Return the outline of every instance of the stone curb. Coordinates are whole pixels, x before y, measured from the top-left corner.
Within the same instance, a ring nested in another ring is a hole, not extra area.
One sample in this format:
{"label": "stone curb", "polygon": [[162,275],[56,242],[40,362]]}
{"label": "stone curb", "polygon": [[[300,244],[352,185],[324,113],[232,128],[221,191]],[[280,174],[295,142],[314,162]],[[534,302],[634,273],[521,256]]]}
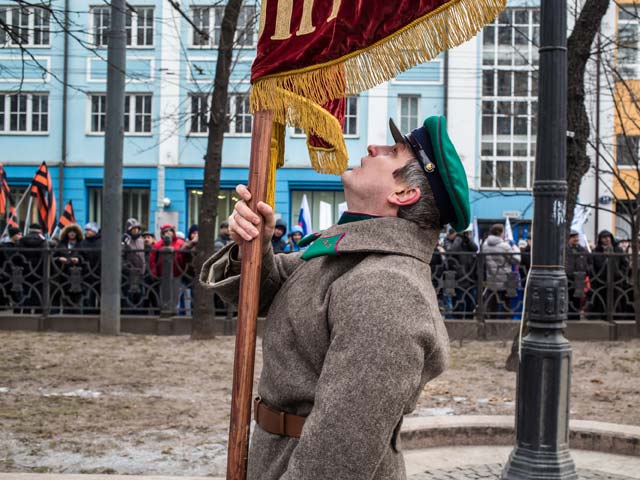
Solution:
{"label": "stone curb", "polygon": [[[514,429],[515,420],[513,416],[470,416],[416,417],[405,418],[401,432],[402,447],[406,449],[415,449],[448,446],[514,445],[515,438]],[[636,426],[581,420],[570,420],[570,448],[636,456],[640,456],[640,427]]]}

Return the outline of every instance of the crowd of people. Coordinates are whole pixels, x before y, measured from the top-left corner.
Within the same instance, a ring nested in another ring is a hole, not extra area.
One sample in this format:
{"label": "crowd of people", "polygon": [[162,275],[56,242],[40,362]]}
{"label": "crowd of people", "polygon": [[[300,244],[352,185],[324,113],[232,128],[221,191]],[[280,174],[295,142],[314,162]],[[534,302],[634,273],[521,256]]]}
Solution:
{"label": "crowd of people", "polygon": [[[479,245],[473,240],[471,227],[460,233],[450,230],[439,242],[431,262],[432,276],[438,293],[441,308],[449,318],[475,318],[481,306],[484,318],[505,319],[510,318],[519,319],[524,305],[523,297],[531,265],[531,237],[515,242],[505,239],[504,224],[493,224]],[[633,303],[632,275],[629,258],[630,249],[627,245],[619,244],[611,232],[604,230],[600,232],[596,245],[581,246],[579,232],[572,229],[567,242],[565,267],[568,280],[569,320],[579,320],[583,318],[605,319],[611,314],[618,319],[632,319],[634,314]]]}
{"label": "crowd of people", "polygon": [[[73,311],[96,314],[99,310],[102,245],[100,226],[95,222],[89,222],[82,228],[77,224],[68,225],[50,240],[46,239],[41,224],[31,224],[25,236],[20,229],[10,227],[0,245],[0,265],[4,265],[0,281],[0,308],[11,308],[17,313],[39,313],[45,301],[45,257],[52,263],[48,271],[51,312]],[[477,316],[481,306],[484,318],[519,319],[523,306],[523,295],[531,262],[531,238],[515,243],[505,239],[504,224],[494,224],[479,244],[474,241],[471,228],[459,233],[451,229],[442,237],[431,260],[432,276],[442,311],[450,318],[471,319]],[[190,314],[192,294],[192,279],[196,278],[193,265],[193,258],[199,237],[198,226],[193,224],[185,235],[170,224],[161,225],[159,239],[152,231],[144,230],[136,218],[128,218],[122,239],[123,309],[124,313],[150,313],[160,308],[159,285],[163,272],[162,251],[170,252],[172,297],[177,313]],[[569,320],[579,320],[584,313],[591,318],[606,318],[610,308],[617,318],[633,315],[633,300],[628,246],[618,244],[610,231],[600,232],[597,243],[589,249],[580,244],[579,232],[572,231],[567,242],[566,269],[568,280]],[[303,236],[302,228],[295,224],[288,233],[286,221],[278,219],[271,244],[275,253],[297,252],[306,248],[298,245]],[[220,223],[214,249],[218,251],[231,241],[227,221]],[[226,306],[216,298],[216,307],[223,310]]]}

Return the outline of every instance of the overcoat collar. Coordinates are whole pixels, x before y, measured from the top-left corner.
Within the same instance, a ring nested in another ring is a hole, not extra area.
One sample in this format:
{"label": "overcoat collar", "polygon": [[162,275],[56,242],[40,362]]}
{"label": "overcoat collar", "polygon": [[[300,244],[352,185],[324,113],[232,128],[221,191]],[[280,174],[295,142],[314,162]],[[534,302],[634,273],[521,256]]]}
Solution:
{"label": "overcoat collar", "polygon": [[320,235],[303,254],[302,258],[306,260],[320,256],[336,256],[351,253],[372,253],[404,255],[413,257],[425,263],[429,263],[439,235],[439,228],[422,228],[412,222],[396,217],[379,217],[343,224],[337,224],[324,231]]}

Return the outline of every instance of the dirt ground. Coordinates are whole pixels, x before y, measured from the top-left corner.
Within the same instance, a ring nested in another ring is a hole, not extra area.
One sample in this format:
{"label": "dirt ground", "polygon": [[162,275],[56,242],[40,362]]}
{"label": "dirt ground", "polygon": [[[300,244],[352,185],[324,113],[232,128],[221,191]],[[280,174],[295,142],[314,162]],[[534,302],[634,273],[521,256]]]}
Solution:
{"label": "dirt ground", "polygon": [[[0,471],[190,475],[221,475],[225,468],[225,450],[230,402],[234,339],[229,337],[197,342],[181,337],[126,335],[117,337],[77,334],[0,332]],[[415,415],[513,414],[515,405],[515,375],[502,369],[509,345],[503,342],[454,342],[452,346],[451,369],[425,387]],[[640,340],[624,342],[573,342],[572,418],[640,425],[640,410],[636,407],[640,392]],[[260,352],[258,348],[256,371],[260,370]]]}

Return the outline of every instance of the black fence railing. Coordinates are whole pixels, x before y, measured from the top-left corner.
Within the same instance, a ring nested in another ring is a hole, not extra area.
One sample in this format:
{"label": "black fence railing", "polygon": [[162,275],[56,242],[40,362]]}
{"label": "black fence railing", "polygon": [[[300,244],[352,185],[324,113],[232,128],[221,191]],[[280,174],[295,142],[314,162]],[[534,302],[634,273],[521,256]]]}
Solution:
{"label": "black fence railing", "polygon": [[[96,314],[100,312],[101,284],[101,251],[85,249],[34,249],[1,247],[0,252],[0,310],[14,314],[38,314],[43,316]],[[513,254],[473,253],[436,253],[432,260],[432,280],[436,290],[440,309],[445,318],[483,321],[489,319],[520,320],[522,313],[528,265],[516,261],[521,257]],[[164,316],[191,315],[194,273],[190,252],[164,249],[157,251],[127,251],[122,264],[122,313],[132,315]],[[569,255],[567,263],[569,307],[569,320],[593,319],[613,321],[634,319],[633,292],[629,254],[595,254]],[[234,311],[216,297],[212,297],[218,315],[230,316]]]}

